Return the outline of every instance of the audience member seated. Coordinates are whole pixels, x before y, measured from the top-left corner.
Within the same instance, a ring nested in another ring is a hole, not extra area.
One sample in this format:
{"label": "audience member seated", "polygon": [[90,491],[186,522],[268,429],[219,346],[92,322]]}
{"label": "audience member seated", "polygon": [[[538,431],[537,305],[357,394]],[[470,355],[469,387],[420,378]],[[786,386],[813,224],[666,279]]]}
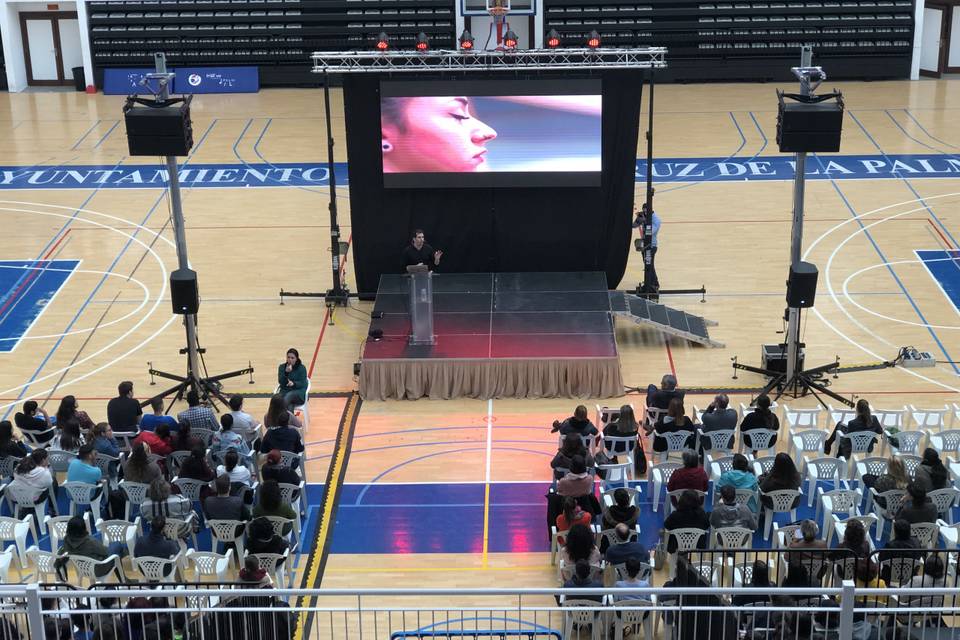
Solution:
{"label": "audience member seated", "polygon": [[248,467],[241,462],[240,456],[237,451],[233,449],[229,449],[224,456],[224,462],[217,467],[217,475],[227,474],[233,485],[243,485],[250,486],[251,482],[251,473]]}
{"label": "audience member seated", "polygon": [[[856,402],[855,408],[856,416],[846,424],[838,423],[835,427],[833,432],[824,444],[824,452],[829,455],[833,442],[837,439],[838,433],[849,434],[857,432],[873,432],[879,435],[883,433],[882,427],[876,417],[871,415],[870,406],[866,399],[861,399]],[[842,439],[839,444],[836,457],[842,457],[849,460],[851,453],[851,444],[849,439]],[[874,441],[868,449],[872,452],[876,441]]]}
{"label": "audience member seated", "polygon": [[54,438],[50,445],[50,449],[73,453],[78,453],[79,449],[84,443],[84,439],[80,436],[75,434],[69,430],[62,431],[58,436]]}
{"label": "audience member seated", "polygon": [[827,542],[818,538],[819,526],[812,520],[806,519],[801,522],[799,528],[795,530],[793,537],[788,546],[790,550],[787,554],[786,558],[789,565],[799,565],[804,569],[805,574],[809,575],[811,568],[818,566],[822,568],[814,578],[821,579],[824,569],[824,561],[828,556],[824,552],[827,548]]}
{"label": "audience member seated", "polygon": [[[625,565],[626,579],[618,579],[613,586],[616,588],[648,588],[651,586],[648,581],[640,579],[639,575],[645,563],[635,556],[628,556],[624,563]],[[620,601],[624,600],[643,599],[649,599],[649,596],[631,595],[616,595],[615,600]]]}
{"label": "audience member seated", "polygon": [[131,482],[146,484],[150,484],[154,479],[161,477],[163,473],[159,465],[155,462],[150,460],[148,456],[150,452],[148,447],[140,441],[133,445],[130,455],[124,464],[123,471],[124,480]]}
{"label": "audience member seated", "polygon": [[559,431],[561,435],[566,436],[567,434],[574,433],[580,436],[595,436],[599,434],[598,430],[589,419],[587,407],[583,405],[578,405],[575,409],[573,416],[569,417],[562,422],[555,420],[552,427],[551,433]]}
{"label": "audience member seated", "polygon": [[55,435],[52,431],[41,436],[39,434],[48,430],[55,425],[43,408],[39,407],[37,402],[33,400],[27,400],[23,406],[23,412],[14,414],[14,421],[22,433],[29,433],[35,436],[35,440],[43,444],[52,441]]}
{"label": "audience member seated", "polygon": [[[755,410],[744,416],[740,426],[744,446],[752,450],[753,444],[749,434],[750,431],[759,429],[766,430],[779,431],[779,420],[775,413],[770,409],[771,403],[770,397],[765,394],[757,397],[755,401]],[[774,436],[770,443],[772,445],[776,443],[778,437]]]}
{"label": "audience member seated", "polygon": [[[191,501],[183,495],[172,493],[170,484],[163,478],[159,477],[152,481],[147,491],[147,496],[141,507],[141,512],[145,519],[152,519],[159,516],[186,520],[193,511]],[[177,534],[182,538],[189,534],[189,529],[185,528]]]}
{"label": "audience member seated", "polygon": [[216,495],[207,496],[203,503],[207,519],[216,520],[233,520],[246,521],[251,519],[251,512],[240,495],[235,496],[231,495],[231,483],[228,474],[223,474],[216,477],[215,484]]}
{"label": "audience member seated", "polygon": [[[674,491],[688,489],[706,492],[708,488],[708,478],[704,469],[699,463],[699,458],[695,451],[691,450],[687,450],[682,453],[683,467],[675,470],[671,475],[667,487],[667,491]],[[673,504],[675,505],[677,501],[674,497]],[[701,497],[701,505],[703,500]]]}
{"label": "audience member seated", "polygon": [[288,412],[279,414],[277,426],[269,428],[261,441],[259,451],[265,453],[273,449],[297,453],[301,453],[304,449],[303,442],[299,431],[290,425],[290,414]]}
{"label": "audience member seated", "polygon": [[917,538],[912,535],[910,523],[906,520],[898,517],[893,524],[893,533],[883,550],[879,551],[877,560],[880,564],[881,577],[889,583],[891,571],[889,565],[885,565],[884,561],[901,558],[913,558],[916,562],[916,568],[919,569],[920,563],[926,554]]}
{"label": "audience member seated", "polygon": [[[603,436],[620,437],[638,437],[639,425],[636,420],[633,409],[628,403],[620,407],[618,419],[607,424],[603,430]],[[627,450],[626,445],[619,443],[611,448],[604,444],[604,450],[598,453],[598,457],[602,455],[605,459],[603,463],[615,462],[618,455],[625,454]],[[638,476],[646,471],[646,459],[640,442],[638,441],[633,454],[634,469]]]}
{"label": "audience member seated", "polygon": [[[683,595],[681,611],[675,613],[667,612],[667,617],[678,631],[679,640],[733,639],[739,637],[736,622],[736,616],[730,612],[724,611],[725,603],[722,599],[705,588],[710,586],[698,570],[691,566],[684,554],[677,557],[675,577],[664,584],[664,587],[675,588],[696,587],[695,595]],[[669,604],[677,603],[674,595],[662,599]]]}
{"label": "audience member seated", "polygon": [[[914,576],[905,586],[909,588],[921,588],[934,589],[947,587],[947,573],[944,560],[938,552],[926,558],[923,564],[922,574]],[[915,595],[903,594],[899,596],[900,606],[911,608],[944,608],[944,595]],[[923,613],[924,621],[931,626],[943,626],[938,612]],[[916,618],[917,614],[912,617]]]}
{"label": "audience member seated", "polygon": [[67,477],[67,482],[80,482],[90,484],[98,484],[102,478],[102,474],[101,469],[95,464],[95,450],[92,444],[86,444],[81,446],[75,459],[71,460],[68,466]]}
{"label": "audience member seated", "polygon": [[[695,432],[695,428],[690,418],[685,415],[682,399],[676,398],[671,400],[666,414],[662,414],[654,430],[653,450],[657,453],[667,451],[668,447],[667,441],[661,434],[683,431]],[[692,434],[685,443],[685,447],[692,450],[695,446],[696,436]]]}
{"label": "audience member seated", "polygon": [[55,425],[62,430],[70,429],[76,433],[77,435],[90,432],[94,427],[94,423],[85,411],[80,410],[78,403],[75,397],[71,395],[67,395],[62,398],[56,413]]}
{"label": "audience member seated", "polygon": [[244,565],[237,574],[241,583],[252,583],[255,588],[268,588],[273,586],[273,581],[266,569],[261,568],[256,558],[252,557],[247,557],[244,561]]}
{"label": "audience member seated", "polygon": [[105,455],[116,458],[120,456],[120,444],[114,436],[111,426],[106,421],[95,425],[91,433],[92,437],[92,443],[96,451]]}
{"label": "audience member seated", "polygon": [[[905,490],[910,481],[906,468],[901,458],[896,455],[891,455],[888,461],[886,471],[879,476],[867,473],[863,474],[863,482],[866,487],[871,487],[878,493],[883,493],[887,491],[896,489]],[[886,507],[886,498],[879,496],[874,499],[882,507]]]}
{"label": "audience member seated", "polygon": [[615,565],[624,563],[629,558],[638,558],[641,562],[649,564],[649,553],[643,544],[637,540],[631,541],[631,536],[636,536],[636,531],[621,523],[615,527],[616,543],[607,548],[605,555],[605,559],[608,564]]}
{"label": "audience member seated", "polygon": [[[710,526],[710,520],[701,505],[699,496],[695,492],[687,490],[682,493],[675,509],[664,521],[664,529],[668,531],[683,528],[695,528],[708,530]],[[671,536],[667,545],[667,553],[674,553],[677,549],[677,541],[675,537]],[[703,535],[698,544],[698,548],[707,548],[707,536]]]}
{"label": "audience member seated", "polygon": [[302,479],[296,470],[287,465],[283,464],[281,453],[276,448],[267,452],[266,461],[261,470],[261,480],[273,480],[280,484],[286,484],[299,485]]}
{"label": "audience member seated", "polygon": [[[586,560],[579,560],[575,563],[573,575],[562,584],[563,588],[603,589],[604,585],[594,575],[593,566]],[[604,594],[598,593],[597,594],[571,595],[567,599],[588,600],[599,602],[603,602],[604,598]]]}
{"label": "audience member seated", "polygon": [[[869,558],[861,558],[856,561],[855,578],[855,587],[858,589],[886,589],[887,586],[884,580],[879,577],[878,565]],[[873,595],[869,596],[861,596],[857,597],[855,606],[860,607],[886,607],[888,598],[881,595]]]}
{"label": "audience member seated", "polygon": [[177,476],[180,478],[187,478],[207,482],[214,480],[218,476],[210,467],[206,458],[206,453],[202,445],[192,449],[189,456],[182,462]]}
{"label": "audience member seated", "polygon": [[9,487],[22,487],[32,494],[34,503],[39,504],[44,501],[48,501],[52,510],[51,516],[57,514],[56,494],[57,484],[49,468],[49,462],[47,450],[41,448],[33,451],[22,459],[14,470],[13,480]]}
{"label": "audience member seated", "polygon": [[285,362],[281,363],[278,368],[278,391],[283,397],[285,403],[291,410],[296,406],[304,404],[309,384],[307,369],[299,357],[298,351],[293,347],[287,350]]}
{"label": "audience member seated", "polygon": [[[761,475],[758,479],[760,491],[767,493],[779,490],[799,490],[802,480],[791,457],[787,454],[781,452],[776,455],[770,473]],[[761,501],[764,507],[772,509],[772,503],[769,497],[761,496]],[[792,506],[796,507],[800,501],[799,495]]]}
{"label": "audience member seated", "polygon": [[744,504],[738,504],[736,490],[730,484],[720,488],[721,502],[715,505],[710,516],[710,523],[713,528],[732,527],[742,527],[755,531],[757,527],[757,516]]}
{"label": "audience member seated", "polygon": [[288,541],[275,533],[272,524],[264,518],[255,517],[250,523],[247,529],[247,533],[246,550],[251,554],[265,553],[282,554],[288,547]]}
{"label": "audience member seated", "polygon": [[[269,480],[262,483],[259,493],[259,499],[253,510],[253,517],[258,518],[266,516],[275,517],[279,517],[292,520],[298,517],[290,505],[283,501],[279,485],[275,482]],[[284,526],[284,535],[290,532],[291,525]]]}
{"label": "audience member seated", "polygon": [[859,558],[867,557],[870,553],[870,547],[866,535],[866,531],[861,521],[857,520],[851,520],[846,523],[843,539],[840,542],[839,546],[829,555],[832,560],[841,560],[850,557],[850,551]]}
{"label": "audience member seated", "polygon": [[563,442],[551,462],[551,466],[554,470],[554,477],[557,479],[561,478],[565,472],[556,470],[561,469],[570,470],[573,457],[578,455],[583,458],[587,467],[595,467],[594,457],[590,454],[578,435],[573,433],[569,433],[564,436]]}
{"label": "audience member seated", "polygon": [[671,374],[665,374],[662,378],[659,390],[654,384],[650,384],[647,389],[646,406],[664,410],[668,409],[671,401],[677,397],[682,403],[685,391],[677,389],[677,380],[675,376]]}
{"label": "audience member seated", "polygon": [[566,543],[560,552],[562,566],[561,575],[563,581],[569,580],[573,575],[575,564],[579,561],[586,561],[591,566],[594,579],[600,579],[602,557],[595,543],[595,537],[593,532],[587,525],[575,525],[568,529]]}
{"label": "audience member seated", "polygon": [[9,420],[2,420],[0,423],[0,457],[4,457],[11,456],[17,458],[23,458],[30,452],[30,448],[25,445],[17,438],[13,435],[13,426]]}
{"label": "audience member seated", "polygon": [[188,422],[192,428],[198,428],[207,429],[211,431],[217,431],[219,425],[217,421],[216,416],[211,408],[201,404],[201,400],[199,394],[195,389],[191,389],[186,396],[188,408],[177,415],[178,422]]}
{"label": "audience member seated", "polygon": [[603,528],[607,529],[613,528],[618,524],[622,523],[632,529],[637,522],[640,512],[639,508],[633,504],[629,492],[623,488],[619,488],[614,491],[613,497],[614,499],[614,504],[606,508],[603,513]]}
{"label": "audience member seated", "polygon": [[281,426],[281,417],[287,415],[287,421],[282,425],[298,429],[302,428],[302,423],[289,409],[283,395],[276,394],[271,397],[267,412],[264,414],[263,423],[264,427],[268,429]]}
{"label": "audience member seated", "polygon": [[133,383],[129,381],[123,381],[118,386],[118,396],[109,401],[107,407],[107,422],[119,432],[136,432],[143,412],[139,402],[134,398]]}
{"label": "audience member seated", "polygon": [[[727,394],[721,393],[716,395],[713,401],[706,408],[700,418],[702,424],[700,428],[704,433],[727,430],[735,430],[737,425],[737,411],[729,407],[729,399]],[[701,440],[701,445],[704,450],[711,450],[711,442],[706,438]],[[727,444],[727,448],[733,448],[734,440],[732,435]]]}
{"label": "audience member seated", "polygon": [[164,413],[164,399],[160,397],[151,398],[151,406],[153,413],[144,415],[140,419],[139,427],[141,431],[155,431],[160,424],[166,424],[170,433],[177,433],[179,428],[179,424],[175,418]]}
{"label": "audience member seated", "polygon": [[[178,543],[165,537],[164,530],[167,520],[162,516],[156,516],[151,519],[148,533],[137,538],[134,548],[134,558],[152,557],[169,559],[175,557],[181,550]],[[166,569],[165,575],[170,575],[176,568],[176,564],[172,563]]]}
{"label": "audience member seated", "polygon": [[939,516],[936,506],[929,500],[925,486],[921,483],[914,481],[909,483],[907,489],[908,497],[904,502],[897,516],[898,519],[902,519],[911,524],[936,522]]}
{"label": "audience member seated", "polygon": [[240,395],[234,395],[229,398],[230,414],[233,419],[233,426],[234,430],[242,435],[247,434],[255,430],[258,424],[251,415],[243,411],[243,406],[244,398]]}
{"label": "audience member seated", "polygon": [[210,450],[215,459],[222,459],[224,454],[231,449],[237,451],[241,456],[246,457],[249,455],[250,451],[243,437],[234,430],[233,416],[229,413],[222,415],[220,420],[221,426],[221,430],[214,434],[211,444]]}
{"label": "audience member seated", "polygon": [[[731,486],[735,489],[743,489],[755,492],[759,490],[759,484],[746,456],[738,453],[733,455],[732,464],[732,468],[722,473],[715,485],[715,490],[724,486]],[[748,507],[755,513],[759,511],[759,506],[756,496],[748,501]]]}
{"label": "audience member seated", "polygon": [[[590,526],[592,521],[592,515],[588,512],[584,511],[577,502],[575,498],[567,496],[563,500],[563,512],[557,516],[555,524],[558,534],[562,534],[568,530],[574,525],[579,524]],[[558,535],[557,541],[559,546],[566,544],[565,539],[562,535]]]}
{"label": "audience member seated", "polygon": [[588,473],[584,458],[582,455],[575,455],[571,460],[569,471],[566,475],[557,482],[556,492],[561,496],[568,496],[577,497],[592,494],[594,493],[594,477]]}
{"label": "audience member seated", "polygon": [[[123,557],[127,555],[128,551],[126,544],[119,541],[113,542],[107,547],[99,540],[90,534],[84,517],[78,515],[73,517],[67,522],[66,534],[61,543],[58,555],[73,555],[87,557],[97,561],[101,561],[112,555]],[[56,560],[56,566],[62,570],[66,565],[66,558]],[[103,576],[108,574],[109,570],[97,574]]]}
{"label": "audience member seated", "polygon": [[[761,589],[771,589],[776,588],[777,584],[771,583],[769,576],[769,567],[767,563],[761,560],[755,560],[752,566],[752,576],[750,581],[742,586]],[[757,594],[737,594],[732,597],[732,605],[736,607],[742,607],[770,602],[770,594],[759,593]],[[763,626],[753,623],[754,627]]]}
{"label": "audience member seated", "polygon": [[174,451],[191,451],[198,447],[206,449],[206,444],[204,440],[197,436],[193,435],[190,423],[186,421],[183,421],[178,423],[176,436],[172,438],[172,446]]}
{"label": "audience member seated", "polygon": [[915,481],[922,486],[928,491],[945,488],[949,485],[950,473],[941,461],[939,454],[935,449],[927,447],[924,451],[920,465],[917,466],[914,476]]}
{"label": "audience member seated", "polygon": [[164,457],[168,456],[174,449],[174,444],[175,440],[170,434],[169,427],[165,424],[158,424],[154,431],[143,431],[139,433],[132,443],[134,445],[138,443],[142,443],[149,446],[151,452]]}

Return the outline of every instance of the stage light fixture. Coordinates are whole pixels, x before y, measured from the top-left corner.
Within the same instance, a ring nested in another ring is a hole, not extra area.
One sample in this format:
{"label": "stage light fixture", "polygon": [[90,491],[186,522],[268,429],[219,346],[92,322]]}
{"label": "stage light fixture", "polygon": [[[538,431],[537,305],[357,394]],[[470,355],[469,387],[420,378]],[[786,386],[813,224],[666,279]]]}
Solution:
{"label": "stage light fixture", "polygon": [[560,35],[555,29],[551,29],[547,34],[546,41],[546,46],[549,48],[556,48],[560,46],[561,42]]}
{"label": "stage light fixture", "polygon": [[469,51],[474,49],[474,39],[472,35],[468,30],[464,29],[459,39],[460,47],[463,50]]}
{"label": "stage light fixture", "polygon": [[389,40],[388,35],[384,32],[380,32],[378,36],[375,44],[375,48],[380,51],[386,51],[389,47]]}
{"label": "stage light fixture", "polygon": [[518,38],[515,32],[511,29],[506,32],[503,41],[504,47],[507,49],[515,49],[518,45]]}
{"label": "stage light fixture", "polygon": [[429,48],[429,40],[427,36],[424,32],[421,32],[417,35],[415,47],[417,51],[422,52],[426,52]]}
{"label": "stage light fixture", "polygon": [[592,30],[589,35],[586,43],[589,48],[599,48],[601,43],[600,35],[596,30]]}

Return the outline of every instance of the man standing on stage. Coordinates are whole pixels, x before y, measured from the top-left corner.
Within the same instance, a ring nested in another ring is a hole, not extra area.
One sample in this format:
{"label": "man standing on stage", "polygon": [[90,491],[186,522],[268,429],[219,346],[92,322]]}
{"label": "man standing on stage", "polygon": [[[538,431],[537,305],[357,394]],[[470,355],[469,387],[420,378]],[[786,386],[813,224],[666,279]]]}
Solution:
{"label": "man standing on stage", "polygon": [[644,260],[644,279],[643,288],[645,292],[655,294],[659,291],[660,285],[655,266],[655,257],[658,247],[658,235],[661,224],[658,214],[654,211],[648,215],[648,207],[645,202],[636,216],[633,226],[641,229]]}
{"label": "man standing on stage", "polygon": [[432,271],[438,266],[443,252],[439,250],[434,250],[431,246],[425,243],[425,238],[423,230],[417,229],[414,232],[411,244],[405,247],[402,254],[404,268],[415,265],[425,265]]}

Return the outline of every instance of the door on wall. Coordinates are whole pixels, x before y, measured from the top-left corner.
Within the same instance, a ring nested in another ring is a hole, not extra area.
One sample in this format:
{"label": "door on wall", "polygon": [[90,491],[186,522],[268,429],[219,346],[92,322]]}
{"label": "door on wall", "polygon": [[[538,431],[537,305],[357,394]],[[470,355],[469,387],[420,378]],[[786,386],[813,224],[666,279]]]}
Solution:
{"label": "door on wall", "polygon": [[73,68],[82,66],[82,58],[78,20],[76,12],[20,12],[20,19],[28,81],[29,85],[68,85],[73,83]]}
{"label": "door on wall", "polygon": [[920,65],[920,74],[927,76],[939,78],[944,70],[948,26],[950,9],[948,5],[928,2],[924,6],[921,40]]}

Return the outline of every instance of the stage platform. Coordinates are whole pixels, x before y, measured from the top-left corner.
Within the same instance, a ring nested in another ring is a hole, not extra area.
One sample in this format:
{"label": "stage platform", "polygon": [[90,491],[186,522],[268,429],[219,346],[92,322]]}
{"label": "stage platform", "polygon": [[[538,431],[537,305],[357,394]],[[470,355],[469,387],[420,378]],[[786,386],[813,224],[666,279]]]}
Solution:
{"label": "stage platform", "polygon": [[359,392],[364,399],[374,400],[428,397],[438,399],[458,398],[541,397],[597,398],[623,395],[623,386],[605,275],[601,272],[553,273],[433,274],[435,345],[409,345],[408,275],[394,274],[381,276],[370,328],[383,330],[383,338],[377,342],[368,338],[363,350]]}

